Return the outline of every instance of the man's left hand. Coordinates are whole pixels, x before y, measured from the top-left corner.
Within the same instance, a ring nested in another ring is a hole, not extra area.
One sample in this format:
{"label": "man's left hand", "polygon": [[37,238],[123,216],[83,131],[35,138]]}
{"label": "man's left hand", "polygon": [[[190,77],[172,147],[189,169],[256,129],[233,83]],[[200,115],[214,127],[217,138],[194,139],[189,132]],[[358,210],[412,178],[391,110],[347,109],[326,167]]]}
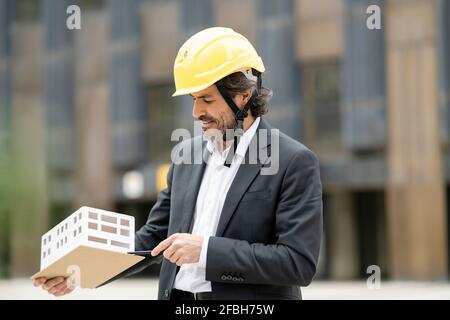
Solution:
{"label": "man's left hand", "polygon": [[159,243],[151,252],[152,256],[157,256],[161,252],[163,252],[164,257],[173,263],[179,266],[190,263],[195,263],[199,261],[199,259],[203,241],[203,237],[190,234],[186,233],[175,233],[169,237],[165,240]]}

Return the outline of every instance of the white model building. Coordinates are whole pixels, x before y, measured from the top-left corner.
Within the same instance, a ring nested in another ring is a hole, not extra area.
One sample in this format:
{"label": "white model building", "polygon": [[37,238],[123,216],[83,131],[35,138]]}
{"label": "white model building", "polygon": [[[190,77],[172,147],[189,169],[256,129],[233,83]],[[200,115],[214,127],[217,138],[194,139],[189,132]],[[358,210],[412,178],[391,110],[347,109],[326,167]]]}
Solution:
{"label": "white model building", "polygon": [[41,249],[41,263],[40,268],[42,270],[60,258],[81,245],[125,253],[130,251],[134,251],[134,232],[135,224],[133,216],[126,215],[94,208],[84,206],[79,209],[42,236]]}

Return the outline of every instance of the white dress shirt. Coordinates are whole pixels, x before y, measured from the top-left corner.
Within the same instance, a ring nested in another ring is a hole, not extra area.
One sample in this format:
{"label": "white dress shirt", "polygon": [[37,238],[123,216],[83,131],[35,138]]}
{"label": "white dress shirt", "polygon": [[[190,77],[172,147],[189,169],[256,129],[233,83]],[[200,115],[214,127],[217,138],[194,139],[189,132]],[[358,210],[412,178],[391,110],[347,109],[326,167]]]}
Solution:
{"label": "white dress shirt", "polygon": [[209,140],[206,147],[211,154],[204,173],[197,198],[194,216],[194,223],[192,231],[192,235],[199,235],[203,236],[203,240],[199,262],[189,264],[185,264],[181,266],[174,282],[174,288],[195,293],[212,291],[211,282],[205,280],[206,272],[206,259],[209,237],[215,235],[218,224],[226,196],[234,178],[244,158],[249,145],[255,133],[260,122],[259,116],[253,123],[244,133],[239,142],[232,162],[229,168],[223,165],[231,146],[226,149],[221,153],[219,149]]}

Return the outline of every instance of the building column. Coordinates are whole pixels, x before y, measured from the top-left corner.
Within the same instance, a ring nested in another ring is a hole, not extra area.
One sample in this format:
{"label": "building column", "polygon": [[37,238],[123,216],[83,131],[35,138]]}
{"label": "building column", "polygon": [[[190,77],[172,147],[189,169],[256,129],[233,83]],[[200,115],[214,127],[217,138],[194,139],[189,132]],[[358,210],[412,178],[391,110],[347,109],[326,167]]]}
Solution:
{"label": "building column", "polygon": [[437,52],[437,2],[429,0],[388,0],[386,4],[386,18],[383,26],[386,30],[387,83],[388,91],[387,97],[388,113],[388,166],[387,205],[389,234],[390,274],[396,279],[442,279],[447,277],[448,268],[447,261],[447,240],[444,177],[442,166],[442,155],[439,130]]}
{"label": "building column", "polygon": [[44,99],[42,95],[42,63],[43,59],[42,30],[37,22],[24,22],[14,26],[12,37],[11,67],[12,77],[12,113],[12,142],[14,182],[12,186],[14,191],[10,233],[11,235],[10,276],[16,277],[23,276],[29,276],[39,269],[41,236],[48,230],[48,207],[46,151],[44,147],[46,138]]}
{"label": "building column", "polygon": [[75,42],[76,62],[77,64],[75,78],[76,150],[76,188],[75,201],[76,207],[89,206],[109,210],[114,210],[114,186],[111,151],[111,122],[110,95],[107,72],[109,66],[105,57],[108,53],[108,32],[107,15],[104,10],[94,10],[90,12],[83,13],[82,29],[77,31]]}

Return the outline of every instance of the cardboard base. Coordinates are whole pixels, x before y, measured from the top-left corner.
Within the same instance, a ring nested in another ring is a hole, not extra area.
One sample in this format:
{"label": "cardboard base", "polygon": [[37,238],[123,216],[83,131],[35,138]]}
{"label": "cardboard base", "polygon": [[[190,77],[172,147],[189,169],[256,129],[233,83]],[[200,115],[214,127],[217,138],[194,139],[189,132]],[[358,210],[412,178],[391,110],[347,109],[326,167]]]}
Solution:
{"label": "cardboard base", "polygon": [[116,252],[102,249],[83,246],[79,246],[44,269],[32,276],[31,279],[42,277],[51,278],[59,276],[71,276],[70,266],[78,266],[80,271],[80,288],[95,288],[101,284],[127,269],[144,259],[144,257],[130,254]]}

